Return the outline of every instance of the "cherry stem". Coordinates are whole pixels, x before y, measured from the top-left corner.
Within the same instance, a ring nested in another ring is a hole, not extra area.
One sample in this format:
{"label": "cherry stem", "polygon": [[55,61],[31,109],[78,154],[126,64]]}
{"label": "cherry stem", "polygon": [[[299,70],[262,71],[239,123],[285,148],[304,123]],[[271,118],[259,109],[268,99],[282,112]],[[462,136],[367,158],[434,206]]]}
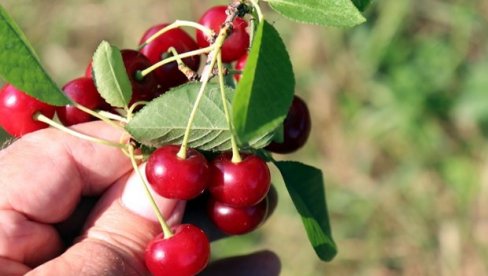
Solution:
{"label": "cherry stem", "polygon": [[76,131],[56,122],[40,113],[36,113],[33,118],[39,121],[43,122],[53,127],[69,134],[78,138],[93,142],[118,148],[123,149],[125,148],[125,144],[118,143],[98,138],[87,135]]}
{"label": "cherry stem", "polygon": [[149,200],[154,212],[161,227],[164,235],[164,238],[169,238],[174,235],[173,233],[164,219],[162,214],[157,205],[153,197],[149,188],[149,186],[145,178],[139,169],[134,153],[134,148],[131,144],[128,147],[128,152],[131,162],[132,165],[134,169],[138,175],[144,188],[146,195]]}
{"label": "cherry stem", "polygon": [[202,75],[201,82],[202,84],[199,91],[192,110],[185,132],[182,144],[177,156],[182,159],[186,159],[187,150],[189,137],[190,136],[191,128],[193,122],[199,105],[203,96],[206,87],[209,81],[218,56],[217,53],[219,53],[226,38],[229,29],[229,25],[225,25],[220,31],[217,39],[211,47],[214,49],[210,52],[208,59],[210,61],[203,70]]}
{"label": "cherry stem", "polygon": [[236,141],[232,125],[229,111],[225,94],[225,84],[223,70],[223,66],[222,61],[221,54],[219,51],[217,64],[218,68],[218,73],[219,83],[221,94],[224,110],[225,115],[231,135],[232,156],[232,160],[230,160],[234,163],[239,163],[242,161]]}
{"label": "cherry stem", "polygon": [[108,124],[113,126],[117,128],[123,128],[122,126],[117,124],[110,120],[110,118],[104,116],[100,113],[94,111],[78,103],[74,102],[72,102],[72,105],[77,108],[84,112],[105,122]]}
{"label": "cherry stem", "polygon": [[148,44],[163,34],[173,29],[175,29],[181,27],[191,27],[197,29],[201,31],[207,36],[213,36],[214,32],[209,28],[205,26],[195,22],[182,20],[176,20],[176,21],[169,25],[163,28],[153,35],[146,40],[143,44],[139,46],[138,50],[140,50]]}
{"label": "cherry stem", "polygon": [[139,107],[137,106],[145,105],[149,103],[148,101],[138,101],[131,105],[129,109],[127,111],[127,121],[128,121],[132,120],[135,108]]}
{"label": "cherry stem", "polygon": [[125,118],[119,115],[111,113],[112,112],[102,111],[104,110],[96,112],[101,116],[107,118],[111,120],[120,121],[118,122],[126,123],[127,125],[128,121],[127,118]]}
{"label": "cherry stem", "polygon": [[176,55],[176,56],[169,57],[160,61],[145,69],[140,72],[140,74],[143,78],[149,74],[160,67],[161,67],[167,64],[179,60],[177,59],[181,59],[198,55],[209,53],[210,51],[214,50],[214,46],[211,46],[204,48],[184,53]]}
{"label": "cherry stem", "polygon": [[173,56],[177,57],[177,59],[176,61],[178,65],[178,69],[186,76],[188,80],[193,80],[197,77],[197,73],[187,66],[180,57],[177,51],[174,47],[171,47],[167,50],[172,53]]}
{"label": "cherry stem", "polygon": [[258,16],[258,18],[259,22],[263,21],[264,17],[261,9],[258,4],[259,0],[248,0],[250,1]]}

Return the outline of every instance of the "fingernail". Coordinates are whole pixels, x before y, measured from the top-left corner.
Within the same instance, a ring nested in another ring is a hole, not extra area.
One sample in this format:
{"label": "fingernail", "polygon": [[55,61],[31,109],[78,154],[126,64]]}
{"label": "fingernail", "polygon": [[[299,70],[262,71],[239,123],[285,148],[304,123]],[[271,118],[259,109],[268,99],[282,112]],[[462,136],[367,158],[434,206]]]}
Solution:
{"label": "fingernail", "polygon": [[[129,177],[122,193],[121,200],[122,205],[134,213],[145,218],[153,221],[157,221],[157,217],[146,192],[142,180],[134,170]],[[168,199],[160,196],[153,191],[149,184],[147,189],[149,189],[155,202],[163,216],[163,217],[168,218],[179,204],[180,200]],[[142,175],[145,179],[145,163],[138,167]]]}

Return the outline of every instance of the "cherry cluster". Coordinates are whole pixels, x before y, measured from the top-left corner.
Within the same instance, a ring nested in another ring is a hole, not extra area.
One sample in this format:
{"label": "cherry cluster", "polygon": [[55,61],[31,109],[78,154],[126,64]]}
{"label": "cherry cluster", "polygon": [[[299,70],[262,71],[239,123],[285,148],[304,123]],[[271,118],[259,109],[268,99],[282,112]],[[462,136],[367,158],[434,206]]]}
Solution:
{"label": "cherry cluster", "polygon": [[[155,150],[148,159],[145,169],[147,179],[153,190],[161,196],[174,199],[191,200],[201,196],[206,190],[210,196],[207,203],[207,214],[211,221],[224,233],[230,235],[240,235],[254,230],[265,221],[269,214],[271,178],[269,169],[265,161],[254,153],[242,152],[223,152],[208,160],[202,153],[195,149],[187,149],[182,158],[180,145],[165,145]],[[121,50],[122,58],[132,86],[132,98],[129,105],[150,101],[172,88],[196,78],[201,60],[200,56],[194,55],[158,67],[147,74],[140,73],[168,57],[208,47],[214,39],[197,28],[195,40],[181,28],[174,28],[154,38],[154,35],[170,24],[159,24],[148,29],[142,36],[138,50],[128,49]],[[49,126],[36,118],[40,114],[51,119],[56,115],[63,125],[68,126],[91,121],[97,119],[79,107],[91,110],[102,110],[117,113],[99,94],[94,79],[94,71],[90,62],[84,76],[68,82],[62,89],[74,104],[60,107],[54,107],[39,101],[9,84],[5,85],[0,91],[0,126],[12,135],[17,137]],[[201,271],[207,264],[210,253],[210,246],[207,237],[203,231],[191,224],[184,224],[174,228],[170,234],[163,233],[153,239],[147,248],[145,259],[148,268],[154,275],[193,275]],[[307,105],[296,95],[283,126],[283,141],[271,143],[266,149],[278,153],[291,153],[304,145],[310,133],[310,117]],[[237,16],[221,49],[222,62],[234,64],[235,80],[239,82],[246,63],[250,41],[247,21]],[[198,23],[218,34],[228,17],[227,6],[215,6],[203,14]]]}

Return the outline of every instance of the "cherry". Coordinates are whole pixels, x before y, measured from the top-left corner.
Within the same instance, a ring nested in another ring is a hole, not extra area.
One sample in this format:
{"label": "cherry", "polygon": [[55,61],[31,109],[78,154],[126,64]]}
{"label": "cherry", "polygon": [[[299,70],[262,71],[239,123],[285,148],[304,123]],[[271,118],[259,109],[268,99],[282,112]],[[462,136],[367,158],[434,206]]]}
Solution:
{"label": "cherry", "polygon": [[270,187],[270,174],[269,169],[264,161],[256,155],[243,155],[242,162],[236,163],[231,162],[231,153],[223,153],[215,158],[210,165],[210,175],[209,190],[212,196],[216,200],[234,207],[246,207],[255,205],[261,201],[266,195]]}
{"label": "cherry", "polygon": [[[239,71],[243,71],[245,67],[246,61],[247,63],[248,54],[245,54],[237,60],[235,67],[235,69]],[[234,75],[235,80],[239,82],[242,76],[242,74],[238,74]]]}
{"label": "cherry", "polygon": [[[67,83],[62,90],[71,100],[93,110],[95,109],[99,109],[105,102],[99,94],[91,78],[82,77],[82,78],[75,79]],[[71,105],[59,107],[56,108],[59,120],[65,125],[68,126],[91,121],[96,119],[96,118]]]}
{"label": "cherry", "polygon": [[[198,46],[194,39],[183,30],[178,28],[165,32],[165,33],[143,47],[140,51],[147,56],[150,62],[154,64],[171,55],[168,51],[171,47],[175,48],[176,52],[180,54],[198,49]],[[180,85],[187,82],[188,78],[179,70],[176,62],[172,62],[161,67],[155,71],[155,76],[158,82],[161,87],[161,91],[165,91],[172,87]],[[145,32],[140,41],[140,44],[142,44],[153,35],[169,24],[160,24],[150,28]],[[200,63],[200,56],[194,56],[183,59],[183,62],[190,68],[195,71],[198,70]]]}
{"label": "cherry", "polygon": [[121,52],[128,76],[131,82],[133,94],[131,101],[131,105],[132,104],[138,101],[149,101],[156,97],[157,82],[154,74],[152,73],[145,76],[141,79],[138,76],[139,72],[151,66],[151,63],[147,57],[143,54],[137,51],[128,49],[123,49]]}
{"label": "cherry", "polygon": [[93,72],[92,63],[90,62],[85,70],[85,77],[89,78],[93,78],[93,74],[92,76]]}
{"label": "cherry", "polygon": [[297,150],[303,146],[308,139],[310,133],[311,127],[311,121],[310,114],[308,108],[306,104],[302,99],[295,95],[293,101],[286,118],[284,122],[284,139],[282,143],[273,142],[265,148],[272,152],[284,154],[293,152]]}
{"label": "cherry", "polygon": [[187,159],[182,159],[177,156],[179,150],[179,146],[173,145],[168,145],[157,149],[149,158],[145,169],[148,182],[159,195],[168,198],[187,200],[194,198],[201,194],[207,186],[209,173],[209,166],[204,156],[196,150],[192,149],[187,150]]}
{"label": "cherry", "polygon": [[208,262],[210,255],[210,244],[208,238],[202,230],[190,224],[183,224],[176,227],[173,236],[165,239],[161,233],[150,242],[145,251],[145,262],[148,269],[154,276],[167,275],[177,275],[186,276],[195,275],[204,269]]}
{"label": "cherry", "polygon": [[[243,19],[238,17],[232,22],[233,29],[231,34],[229,35],[224,43],[221,51],[222,55],[222,61],[226,63],[232,62],[244,55],[249,47],[249,42],[250,38],[248,33],[246,30],[248,23]],[[224,6],[215,6],[206,11],[199,20],[199,23],[211,29],[217,34],[220,30],[227,17],[226,11],[228,7]],[[197,30],[196,35],[197,43],[202,48],[210,46],[209,37],[199,30]]]}
{"label": "cherry", "polygon": [[12,136],[19,137],[31,132],[48,127],[48,125],[42,122],[35,120],[33,116],[37,113],[40,113],[49,118],[53,118],[55,111],[55,107],[40,101],[9,84],[7,84],[0,89],[0,126]]}
{"label": "cherry", "polygon": [[256,229],[265,219],[267,215],[268,205],[268,199],[266,198],[256,205],[242,208],[236,208],[217,201],[211,198],[208,204],[207,209],[208,216],[217,227],[219,229],[224,233],[230,235],[238,235],[248,233]]}

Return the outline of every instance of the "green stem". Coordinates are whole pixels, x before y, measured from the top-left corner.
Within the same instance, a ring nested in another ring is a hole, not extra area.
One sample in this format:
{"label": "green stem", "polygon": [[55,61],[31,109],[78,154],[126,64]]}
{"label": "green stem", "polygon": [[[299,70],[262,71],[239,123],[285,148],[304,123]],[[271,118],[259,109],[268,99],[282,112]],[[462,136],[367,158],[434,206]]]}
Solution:
{"label": "green stem", "polygon": [[133,117],[135,109],[136,108],[139,106],[148,104],[150,102],[146,101],[138,101],[131,105],[130,107],[127,111],[127,121],[131,121]]}
{"label": "green stem", "polygon": [[109,119],[112,120],[118,121],[124,123],[128,123],[128,122],[127,118],[125,118],[119,115],[111,113],[112,112],[103,111],[104,110],[96,112],[101,116]]}
{"label": "green stem", "polygon": [[223,66],[222,62],[221,53],[220,54],[219,52],[217,61],[218,71],[219,82],[221,94],[224,110],[225,115],[231,135],[232,155],[232,160],[230,160],[234,163],[239,163],[242,161],[236,141],[232,126],[230,114],[228,109],[227,102],[225,94],[225,88],[223,70]]}
{"label": "green stem", "polygon": [[205,54],[213,50],[215,46],[210,46],[205,48],[204,48],[184,53],[180,54],[176,56],[169,57],[160,61],[149,67],[141,71],[140,74],[143,78],[144,77],[160,67],[172,62],[176,61],[179,59],[183,59],[189,57],[191,57],[197,55]]}
{"label": "green stem", "polygon": [[82,105],[75,102],[72,102],[72,105],[77,108],[84,112],[105,122],[117,128],[123,128],[123,127],[117,124],[112,121],[107,117],[104,116],[100,113],[94,111]]}
{"label": "green stem", "polygon": [[145,178],[142,174],[138,167],[137,162],[134,156],[134,149],[132,145],[128,145],[128,151],[132,166],[138,175],[140,179],[147,197],[149,200],[155,214],[159,223],[161,226],[163,233],[165,239],[169,238],[174,235],[173,234],[163,217],[154,199],[148,186],[148,184]]}
{"label": "green stem", "polygon": [[202,74],[201,82],[202,84],[199,91],[191,113],[188,122],[185,132],[181,147],[177,155],[180,159],[186,159],[189,138],[191,130],[192,125],[199,105],[203,96],[206,87],[210,79],[211,74],[216,63],[218,55],[226,38],[229,26],[225,25],[220,31],[217,39],[213,45],[213,49],[209,56],[210,63],[206,65]]}
{"label": "green stem", "polygon": [[146,40],[143,44],[139,46],[138,50],[142,49],[144,47],[151,42],[163,34],[173,29],[175,29],[181,27],[191,27],[197,29],[201,31],[206,35],[204,36],[213,36],[214,32],[209,28],[201,24],[195,22],[182,20],[176,20],[175,22],[163,28]]}
{"label": "green stem", "polygon": [[262,11],[258,3],[260,1],[258,0],[249,0],[252,4],[257,13],[259,22],[262,22],[264,18]]}
{"label": "green stem", "polygon": [[78,138],[97,143],[123,149],[124,147],[125,149],[125,144],[117,143],[90,136],[82,133],[80,133],[72,129],[68,128],[63,125],[56,122],[40,113],[38,113],[34,115],[34,119],[45,123],[53,127],[69,134]]}

